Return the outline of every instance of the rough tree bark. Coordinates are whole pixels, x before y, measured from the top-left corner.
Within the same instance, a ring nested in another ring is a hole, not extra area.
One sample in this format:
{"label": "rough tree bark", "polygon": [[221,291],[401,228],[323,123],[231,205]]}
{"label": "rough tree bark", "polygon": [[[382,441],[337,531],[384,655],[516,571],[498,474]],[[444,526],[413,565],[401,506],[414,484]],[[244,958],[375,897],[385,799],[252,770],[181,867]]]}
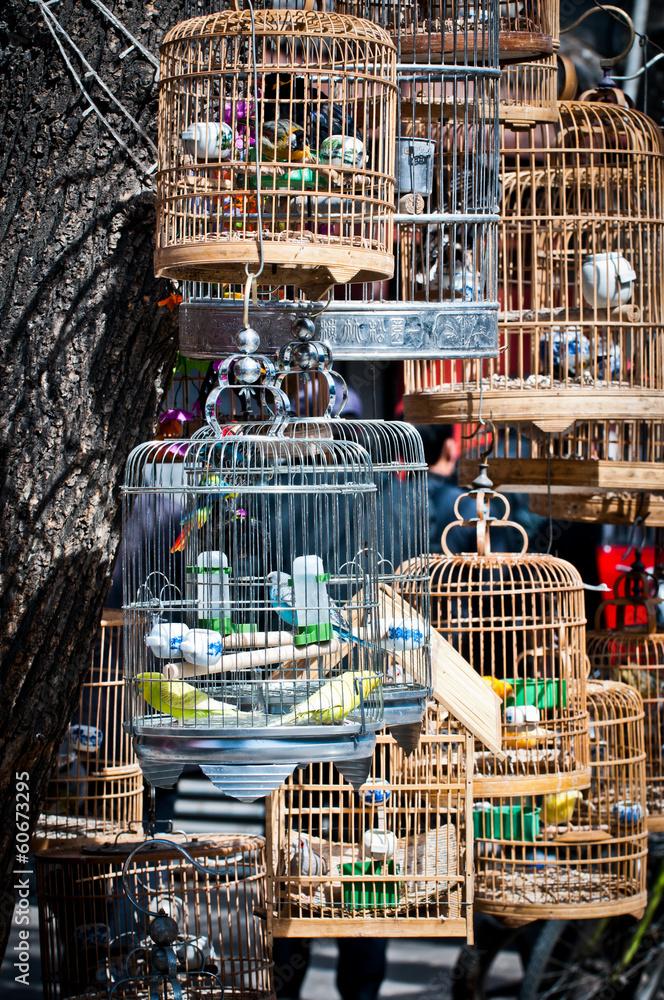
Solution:
{"label": "rough tree bark", "polygon": [[[15,0],[0,13],[0,336],[3,388],[0,418],[1,607],[0,790],[0,955],[6,947],[14,900],[14,772],[30,773],[31,818],[34,822],[86,669],[110,580],[120,535],[119,488],[127,454],[136,443],[151,437],[176,354],[174,316],[156,304],[170,289],[153,277],[154,196],[151,184],[93,114],[84,115],[87,105],[34,2]],[[122,61],[118,57],[130,44],[88,0],[63,0],[51,9],[91,64],[156,142],[156,88],[153,68],[135,49]],[[117,16],[155,55],[165,30],[182,16],[178,0],[105,0]],[[87,80],[94,99],[146,167],[156,158],[104,94]]]}

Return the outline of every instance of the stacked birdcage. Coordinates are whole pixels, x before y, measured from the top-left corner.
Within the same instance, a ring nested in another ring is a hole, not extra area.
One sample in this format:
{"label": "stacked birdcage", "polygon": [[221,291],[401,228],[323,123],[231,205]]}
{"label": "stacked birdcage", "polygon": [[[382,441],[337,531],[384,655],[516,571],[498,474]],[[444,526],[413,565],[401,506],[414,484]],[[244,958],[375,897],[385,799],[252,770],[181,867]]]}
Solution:
{"label": "stacked birdcage", "polygon": [[645,708],[645,737],[648,828],[655,831],[664,829],[664,709],[662,698],[664,679],[664,634],[660,602],[657,596],[658,582],[652,575],[648,574],[637,551],[631,570],[619,576],[614,585],[614,597],[602,603],[597,610],[594,631],[588,632],[588,653],[592,671],[606,680],[621,681],[633,686],[642,697]]}
{"label": "stacked birdcage", "polygon": [[472,795],[469,766],[474,744],[472,736],[440,707],[428,710],[427,721],[419,746],[408,756],[387,733],[378,736],[372,776],[357,792],[328,765],[312,766],[296,773],[270,798],[267,811],[268,863],[274,936],[437,936],[472,936],[472,852],[466,848],[467,824],[471,821]]}
{"label": "stacked birdcage", "polygon": [[479,911],[525,920],[562,917],[587,919],[624,913],[641,914],[647,902],[646,881],[647,833],[645,815],[645,758],[643,728],[643,703],[637,691],[627,685],[610,682],[590,682],[587,687],[590,732],[591,782],[588,791],[568,790],[542,796],[501,797],[475,803],[473,812],[476,860],[475,902]]}
{"label": "stacked birdcage", "polygon": [[[534,128],[528,135],[511,133],[516,145],[504,146],[502,178],[503,213],[499,281],[502,302],[501,353],[497,361],[470,362],[457,369],[450,384],[441,384],[441,370],[426,362],[409,362],[404,412],[413,420],[475,422],[484,407],[498,427],[493,474],[502,485],[532,490],[609,489],[662,488],[663,334],[664,302],[659,278],[663,263],[664,144],[659,130],[646,116],[617,105],[594,102],[560,103],[557,127]],[[465,481],[476,460],[477,446],[471,443],[459,473]]]}
{"label": "stacked birdcage", "polygon": [[57,766],[48,785],[45,801],[34,832],[35,843],[43,845],[44,841],[85,837],[99,839],[135,829],[143,817],[143,778],[128,736],[123,732],[124,708],[124,685],[122,667],[122,612],[106,609],[103,614],[98,640],[93,650],[90,670],[83,683],[79,702],[61,748]]}
{"label": "stacked birdcage", "polygon": [[[189,841],[177,836],[147,844],[123,838],[116,844],[50,847],[36,856],[42,975],[46,1000],[112,995],[119,1000],[138,1000],[162,994],[149,979],[156,967],[150,934],[155,918],[170,917],[177,923],[177,933],[173,943],[175,962],[171,971],[185,998],[219,1000],[221,985],[228,1000],[271,1000],[274,996],[267,926],[265,840],[243,835],[212,835]],[[126,876],[123,881],[123,867],[128,860]]]}
{"label": "stacked birdcage", "polygon": [[[389,237],[389,250],[398,249],[394,281],[370,280],[368,275],[347,276],[330,294],[324,311],[307,303],[295,286],[310,281],[303,271],[299,278],[267,268],[263,272],[251,319],[266,348],[279,349],[291,339],[291,322],[298,318],[310,318],[316,325],[317,338],[329,343],[338,359],[400,359],[407,357],[479,357],[495,353],[497,336],[496,257],[498,190],[497,106],[500,75],[497,6],[484,0],[470,5],[441,4],[440,8],[402,7],[380,0],[376,4],[345,3],[343,17],[365,17],[390,34],[399,56],[397,121],[386,124],[385,142],[396,162],[396,227]],[[215,357],[233,350],[233,337],[239,323],[241,288],[210,280],[185,282],[180,313],[180,346],[189,357]],[[354,143],[341,119],[334,124],[332,140],[350,163]],[[295,201],[320,214],[329,201],[305,193]],[[542,4],[534,4],[531,22],[541,27],[547,18]],[[507,13],[503,19],[507,36],[520,18]],[[359,208],[353,210],[358,224],[362,217]]]}

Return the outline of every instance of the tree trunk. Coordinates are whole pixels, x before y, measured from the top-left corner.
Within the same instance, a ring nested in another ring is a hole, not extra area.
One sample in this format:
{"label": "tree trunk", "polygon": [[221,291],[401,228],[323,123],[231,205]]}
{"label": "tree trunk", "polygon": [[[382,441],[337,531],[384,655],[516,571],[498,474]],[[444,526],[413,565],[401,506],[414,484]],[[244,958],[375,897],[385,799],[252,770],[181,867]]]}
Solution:
{"label": "tree trunk", "polygon": [[[0,953],[4,952],[13,912],[15,875],[15,773],[27,771],[30,785],[30,820],[33,827],[89,662],[120,539],[119,486],[128,452],[139,442],[154,436],[156,417],[176,359],[175,317],[157,304],[171,289],[153,276],[154,186],[88,107],[49,30],[39,7],[27,0],[17,0],[0,15],[0,267],[0,344],[5,398],[0,413],[1,605],[0,643],[2,696],[0,703],[0,876]],[[154,68],[137,50],[117,58],[131,44],[89,0],[64,0],[49,8],[108,86],[156,143],[157,92]],[[142,0],[106,0],[117,17],[155,55],[166,29],[181,17],[179,2],[162,0],[158,10]],[[70,58],[89,93],[137,158],[147,167],[156,161],[155,154],[69,51]]]}

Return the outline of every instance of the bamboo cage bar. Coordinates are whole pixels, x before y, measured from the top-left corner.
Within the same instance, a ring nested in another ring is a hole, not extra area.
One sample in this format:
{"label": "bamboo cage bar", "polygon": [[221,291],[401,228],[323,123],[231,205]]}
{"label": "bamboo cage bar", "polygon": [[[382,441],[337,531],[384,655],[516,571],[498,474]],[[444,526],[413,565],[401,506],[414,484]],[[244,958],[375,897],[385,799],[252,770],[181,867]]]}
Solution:
{"label": "bamboo cage bar", "polygon": [[[198,872],[182,855],[162,844],[148,853],[137,855],[128,871],[131,889],[141,903],[156,915],[160,910],[175,918],[180,932],[174,946],[178,960],[178,977],[188,976],[181,989],[186,1000],[219,1000],[219,991],[196,979],[196,972],[215,971],[223,982],[225,1000],[274,1000],[272,960],[268,937],[265,898],[265,840],[256,836],[212,835],[188,841],[181,837],[169,837],[205,867],[225,869],[230,874],[221,878]],[[123,838],[115,845],[91,845],[87,843],[49,848],[36,857],[42,970],[45,1000],[107,996],[114,984],[127,977],[139,977],[113,993],[120,1000],[146,1000],[153,994],[139,980],[147,973],[149,941],[147,931],[150,917],[134,909],[123,890],[122,875],[123,862],[140,842]]]}
{"label": "bamboo cage bar", "polygon": [[268,801],[267,826],[270,907],[273,913],[273,932],[276,937],[437,936],[472,938],[472,851],[466,849],[467,828],[472,806],[472,778],[466,763],[472,759],[473,738],[439,706],[428,708],[425,730],[416,749],[408,757],[385,732],[377,737],[372,776],[358,793],[328,765],[312,765],[295,773]]}
{"label": "bamboo cage bar", "polygon": [[275,285],[296,285],[316,300],[336,283],[390,278],[395,270],[391,244],[394,195],[394,133],[396,113],[396,50],[388,35],[378,26],[350,17],[307,10],[258,10],[253,19],[248,11],[226,11],[185,21],[171,29],[161,46],[156,271],[158,275],[195,281],[245,281],[245,265],[265,264],[264,279]]}
{"label": "bamboo cage bar", "polygon": [[590,725],[591,781],[588,792],[566,791],[542,796],[502,797],[474,803],[476,881],[475,896],[477,910],[519,922],[537,919],[588,919],[625,913],[641,916],[647,902],[646,881],[647,839],[645,797],[645,759],[642,699],[636,690],[623,683],[592,681],[587,686]]}
{"label": "bamboo cage bar", "polygon": [[123,732],[124,704],[123,654],[123,612],[104,609],[98,640],[92,654],[90,670],[83,683],[78,707],[73,717],[60,752],[58,765],[48,786],[44,808],[39,816],[34,835],[35,846],[43,846],[46,841],[86,837],[100,840],[135,828],[141,823],[143,814],[143,778],[128,736]]}

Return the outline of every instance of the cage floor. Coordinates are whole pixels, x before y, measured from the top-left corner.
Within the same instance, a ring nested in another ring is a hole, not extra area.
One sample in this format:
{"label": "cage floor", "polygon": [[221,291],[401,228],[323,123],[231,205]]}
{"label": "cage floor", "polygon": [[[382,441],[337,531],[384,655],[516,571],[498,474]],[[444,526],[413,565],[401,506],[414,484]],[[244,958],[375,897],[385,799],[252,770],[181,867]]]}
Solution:
{"label": "cage floor", "polygon": [[543,865],[530,872],[504,872],[496,869],[477,873],[475,880],[475,902],[482,902],[552,905],[564,903],[579,904],[605,902],[629,898],[637,895],[643,890],[640,881],[611,871],[603,871],[600,864],[594,863],[591,870],[576,868],[563,868],[551,865],[552,874],[548,875]]}

